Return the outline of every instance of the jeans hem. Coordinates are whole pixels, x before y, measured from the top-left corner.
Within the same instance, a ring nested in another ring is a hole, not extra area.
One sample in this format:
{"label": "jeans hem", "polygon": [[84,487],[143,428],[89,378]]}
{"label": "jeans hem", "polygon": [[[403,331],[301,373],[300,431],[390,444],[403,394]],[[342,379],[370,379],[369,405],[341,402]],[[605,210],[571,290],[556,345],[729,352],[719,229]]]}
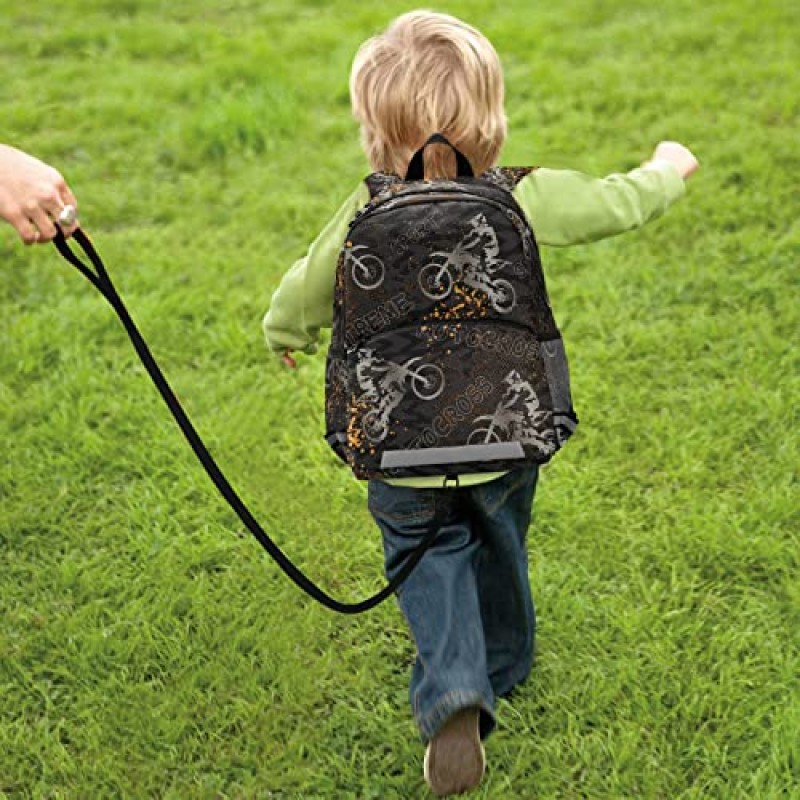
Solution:
{"label": "jeans hem", "polygon": [[431,710],[424,714],[414,714],[423,742],[426,743],[432,739],[449,718],[458,711],[471,707],[477,707],[481,710],[480,733],[482,740],[495,728],[495,719],[493,706],[482,693],[472,690],[449,690],[435,704]]}
{"label": "jeans hem", "polygon": [[495,697],[499,697],[505,695],[517,686],[523,683],[529,678],[533,668],[533,662],[532,658],[525,668],[512,670],[509,673],[490,677],[490,682]]}
{"label": "jeans hem", "polygon": [[501,682],[491,681],[495,697],[503,697],[509,693],[518,686],[524,683],[530,676],[532,669],[528,669],[512,673],[512,676]]}

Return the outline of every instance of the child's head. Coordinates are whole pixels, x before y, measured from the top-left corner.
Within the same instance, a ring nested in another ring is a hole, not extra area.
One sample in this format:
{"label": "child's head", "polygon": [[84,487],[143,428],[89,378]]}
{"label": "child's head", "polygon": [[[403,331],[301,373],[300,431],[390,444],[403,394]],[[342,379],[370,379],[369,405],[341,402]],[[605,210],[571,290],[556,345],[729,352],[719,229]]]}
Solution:
{"label": "child's head", "polygon": [[[477,175],[495,164],[506,135],[503,74],[498,56],[490,42],[477,30],[452,16],[425,11],[415,11],[396,18],[383,33],[366,41],[356,55],[351,72],[350,91],[354,115],[361,125],[362,143],[373,169],[404,175],[411,156],[432,133],[441,133],[468,158]],[[435,146],[426,150],[426,177],[453,176],[455,160],[447,147]]]}

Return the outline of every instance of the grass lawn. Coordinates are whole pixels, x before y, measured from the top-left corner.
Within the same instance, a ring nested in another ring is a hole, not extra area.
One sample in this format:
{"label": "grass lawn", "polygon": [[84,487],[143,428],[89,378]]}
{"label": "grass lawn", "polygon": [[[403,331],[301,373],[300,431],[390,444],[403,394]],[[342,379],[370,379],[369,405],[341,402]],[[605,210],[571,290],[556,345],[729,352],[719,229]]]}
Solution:
{"label": "grass lawn", "polygon": [[[551,296],[571,357],[580,432],[542,474],[530,536],[531,576],[539,619],[536,670],[511,704],[499,701],[499,728],[487,744],[489,771],[475,798],[800,799],[800,519],[798,513],[798,336],[800,8],[787,0],[565,1],[552,4],[445,0],[436,7],[462,16],[492,37],[506,67],[510,135],[501,163],[574,167],[597,175],[633,167],[664,137],[686,142],[703,162],[685,200],[663,219],[637,234],[544,255]],[[278,572],[219,499],[169,417],[104,300],[49,247],[25,249],[5,225],[0,238],[0,798],[423,798],[422,752],[405,698],[413,646],[393,601],[358,619],[336,616],[306,599]],[[295,373],[282,368],[263,347],[259,321],[281,276],[367,169],[348,106],[347,69],[358,44],[410,5],[393,0],[377,5],[307,0],[82,0],[0,2],[0,140],[23,147],[61,168],[81,201],[82,216],[147,339],[225,472],[287,553],[325,587],[342,599],[358,599],[381,586],[382,546],[365,507],[365,490],[335,460],[322,438],[323,357],[302,357]]]}

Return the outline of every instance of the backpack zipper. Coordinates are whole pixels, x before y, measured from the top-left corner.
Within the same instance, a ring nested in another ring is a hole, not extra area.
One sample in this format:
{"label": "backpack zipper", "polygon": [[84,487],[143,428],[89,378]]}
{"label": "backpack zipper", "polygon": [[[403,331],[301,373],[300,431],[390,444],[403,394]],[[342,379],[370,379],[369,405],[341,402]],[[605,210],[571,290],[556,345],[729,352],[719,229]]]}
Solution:
{"label": "backpack zipper", "polygon": [[454,190],[448,191],[431,192],[423,195],[404,196],[390,198],[375,206],[367,206],[354,217],[350,224],[349,229],[351,234],[357,224],[372,216],[382,213],[392,211],[405,206],[426,204],[432,202],[445,202],[460,199],[470,200],[489,204],[500,210],[511,222],[517,231],[522,242],[523,252],[526,257],[530,256],[531,245],[533,241],[529,224],[525,223],[513,207],[505,202],[467,191]]}
{"label": "backpack zipper", "polygon": [[[505,327],[518,330],[527,334],[534,340],[541,344],[541,340],[537,337],[531,324],[513,320],[483,319],[471,319],[466,318],[447,322],[418,321],[412,324],[406,324],[396,328],[387,328],[376,333],[372,333],[358,339],[356,343],[343,349],[344,355],[352,357],[360,350],[370,346],[373,341],[378,340],[389,335],[403,335],[409,332],[419,332],[421,327],[437,325],[444,327],[450,327],[455,331],[457,327],[461,329],[478,328],[493,326],[498,327]],[[435,339],[436,343],[443,344],[445,339]],[[420,338],[417,334],[414,338]]]}

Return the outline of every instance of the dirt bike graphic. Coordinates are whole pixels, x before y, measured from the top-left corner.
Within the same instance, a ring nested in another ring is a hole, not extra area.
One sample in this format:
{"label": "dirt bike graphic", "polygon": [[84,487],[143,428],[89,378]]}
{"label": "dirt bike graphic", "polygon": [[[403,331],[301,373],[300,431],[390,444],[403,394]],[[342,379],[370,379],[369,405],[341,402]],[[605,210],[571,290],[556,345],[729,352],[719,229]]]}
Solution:
{"label": "dirt bike graphic", "polygon": [[513,370],[503,379],[508,386],[493,414],[479,416],[472,423],[485,423],[471,431],[466,444],[487,444],[518,440],[524,444],[533,444],[544,453],[554,452],[555,448],[551,431],[540,432],[537,427],[546,416],[546,412],[540,411],[540,403],[530,383],[522,379],[517,370]]}
{"label": "dirt bike graphic", "polygon": [[422,400],[432,400],[440,395],[445,385],[444,373],[437,365],[420,363],[422,357],[414,357],[401,364],[396,362],[383,360],[375,356],[371,349],[362,352],[356,371],[358,382],[364,393],[362,399],[378,404],[364,415],[362,426],[367,438],[374,443],[382,441],[389,433],[390,415],[406,396],[409,385],[415,396]]}
{"label": "dirt bike graphic", "polygon": [[357,245],[344,248],[344,264],[350,268],[352,279],[362,290],[373,290],[382,284],[385,274],[384,264],[380,258],[370,253],[362,253],[356,254],[356,251],[368,250],[367,245]]}
{"label": "dirt bike graphic", "polygon": [[348,371],[345,362],[339,358],[329,358],[326,365],[325,382],[325,387],[344,387],[346,383]]}
{"label": "dirt bike graphic", "polygon": [[499,258],[499,246],[496,233],[483,214],[479,214],[470,220],[470,230],[460,241],[452,252],[438,251],[431,254],[431,261],[420,269],[418,279],[421,290],[429,299],[440,300],[449,296],[456,281],[485,293],[493,307],[499,313],[509,313],[516,304],[515,292],[511,283],[501,278],[492,278],[493,274],[511,263]]}

